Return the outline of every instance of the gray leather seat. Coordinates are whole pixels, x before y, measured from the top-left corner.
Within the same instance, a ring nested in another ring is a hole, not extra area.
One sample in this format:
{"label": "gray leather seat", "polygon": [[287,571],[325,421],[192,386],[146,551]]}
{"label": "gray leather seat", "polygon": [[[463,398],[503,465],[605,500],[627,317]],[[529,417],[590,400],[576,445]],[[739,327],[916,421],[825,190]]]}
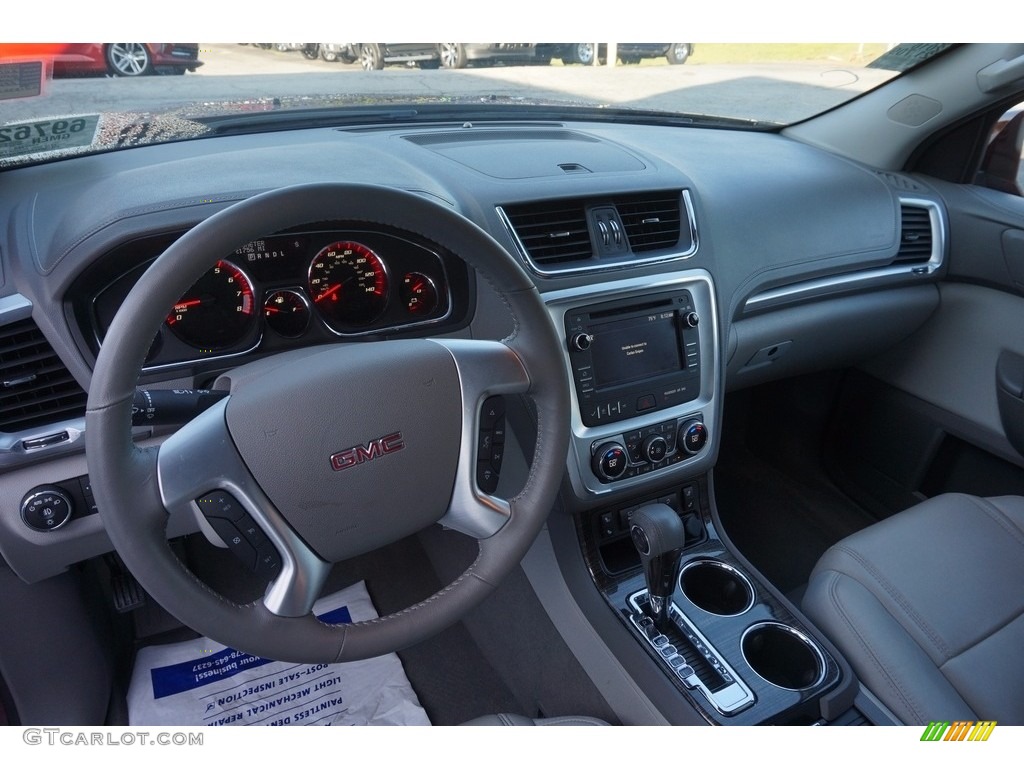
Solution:
{"label": "gray leather seat", "polygon": [[577,716],[566,716],[537,719],[511,714],[485,715],[462,724],[469,726],[604,726],[609,724],[596,718]]}
{"label": "gray leather seat", "polygon": [[906,724],[926,724],[931,721],[995,720],[1002,724],[1024,725],[1024,497],[981,498],[951,493],[931,499],[842,540],[824,554],[813,571],[803,603],[806,612],[843,653],[863,683]]}

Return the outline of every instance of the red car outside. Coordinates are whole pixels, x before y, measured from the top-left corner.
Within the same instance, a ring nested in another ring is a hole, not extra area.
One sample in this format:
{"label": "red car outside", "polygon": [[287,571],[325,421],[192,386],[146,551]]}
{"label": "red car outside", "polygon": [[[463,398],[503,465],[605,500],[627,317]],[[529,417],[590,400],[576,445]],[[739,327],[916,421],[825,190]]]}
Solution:
{"label": "red car outside", "polygon": [[183,74],[187,71],[193,71],[203,64],[198,60],[199,46],[193,43],[6,43],[0,45],[0,60],[41,58],[52,62],[54,76],[70,76],[96,74],[104,74],[129,77],[156,74]]}

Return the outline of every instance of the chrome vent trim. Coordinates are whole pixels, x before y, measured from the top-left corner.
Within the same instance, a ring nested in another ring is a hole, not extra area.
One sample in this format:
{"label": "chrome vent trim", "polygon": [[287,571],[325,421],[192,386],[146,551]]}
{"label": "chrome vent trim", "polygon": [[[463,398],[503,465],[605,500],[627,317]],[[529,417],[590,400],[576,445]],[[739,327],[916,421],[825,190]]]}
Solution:
{"label": "chrome vent trim", "polygon": [[11,433],[68,420],[84,417],[87,395],[65,366],[33,320],[29,318],[0,326],[0,432]]}
{"label": "chrome vent trim", "polygon": [[[523,260],[536,275],[553,276],[619,269],[692,257],[697,251],[699,244],[691,194],[688,190],[667,192],[652,192],[546,201],[497,207],[496,211]],[[592,207],[613,206],[619,214],[630,246],[629,252],[621,257],[599,258],[592,240],[588,212]],[[671,251],[649,256],[636,255],[654,251]]]}

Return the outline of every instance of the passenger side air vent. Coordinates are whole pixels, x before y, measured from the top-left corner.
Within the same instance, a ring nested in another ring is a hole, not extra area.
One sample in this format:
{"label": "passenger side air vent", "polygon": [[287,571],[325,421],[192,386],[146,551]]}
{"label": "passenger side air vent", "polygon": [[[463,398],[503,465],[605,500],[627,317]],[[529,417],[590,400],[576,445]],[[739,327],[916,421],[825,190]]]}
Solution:
{"label": "passenger side air vent", "polygon": [[932,228],[931,214],[927,208],[904,204],[901,207],[901,233],[899,250],[893,262],[895,264],[926,263],[932,258],[934,236]]}
{"label": "passenger side air vent", "polygon": [[665,195],[642,195],[629,198],[616,199],[615,203],[632,250],[637,253],[676,246],[680,239],[680,196],[677,192]]}
{"label": "passenger side air vent", "polygon": [[[687,192],[673,191],[547,201],[506,206],[498,210],[527,260],[541,274],[625,266],[641,262],[692,255],[696,246]],[[675,249],[673,254],[638,258],[638,254]]]}
{"label": "passenger side air vent", "polygon": [[14,432],[84,416],[87,396],[66,368],[42,333],[30,318],[0,327],[0,432]]}

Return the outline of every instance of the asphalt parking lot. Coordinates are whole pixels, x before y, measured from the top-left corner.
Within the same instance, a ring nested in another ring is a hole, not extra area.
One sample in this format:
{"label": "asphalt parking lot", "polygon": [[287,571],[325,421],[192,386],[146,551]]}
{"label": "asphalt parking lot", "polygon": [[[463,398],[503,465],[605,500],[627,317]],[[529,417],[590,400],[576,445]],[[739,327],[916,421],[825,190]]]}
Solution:
{"label": "asphalt parking lot", "polygon": [[[282,51],[235,44],[200,44],[201,69],[183,76],[128,78],[60,78],[49,83],[41,102],[29,98],[4,104],[4,121],[121,111],[130,112],[181,110],[187,115],[199,110],[214,111],[225,102],[259,105],[277,99],[300,100],[308,96],[334,96],[352,103],[369,103],[382,98],[395,102],[410,96],[418,101],[449,100],[528,102],[538,100],[576,105],[597,105],[745,118],[755,114],[759,119],[788,124],[841,101],[845,91],[851,96],[873,87],[887,73],[877,70],[815,64],[777,64],[768,68],[726,64],[702,65],[697,60],[680,66],[647,62],[639,66],[476,66],[461,70],[427,70],[400,65],[366,73],[357,65],[306,59],[300,51]],[[755,96],[759,105],[753,113],[750,102]]]}

